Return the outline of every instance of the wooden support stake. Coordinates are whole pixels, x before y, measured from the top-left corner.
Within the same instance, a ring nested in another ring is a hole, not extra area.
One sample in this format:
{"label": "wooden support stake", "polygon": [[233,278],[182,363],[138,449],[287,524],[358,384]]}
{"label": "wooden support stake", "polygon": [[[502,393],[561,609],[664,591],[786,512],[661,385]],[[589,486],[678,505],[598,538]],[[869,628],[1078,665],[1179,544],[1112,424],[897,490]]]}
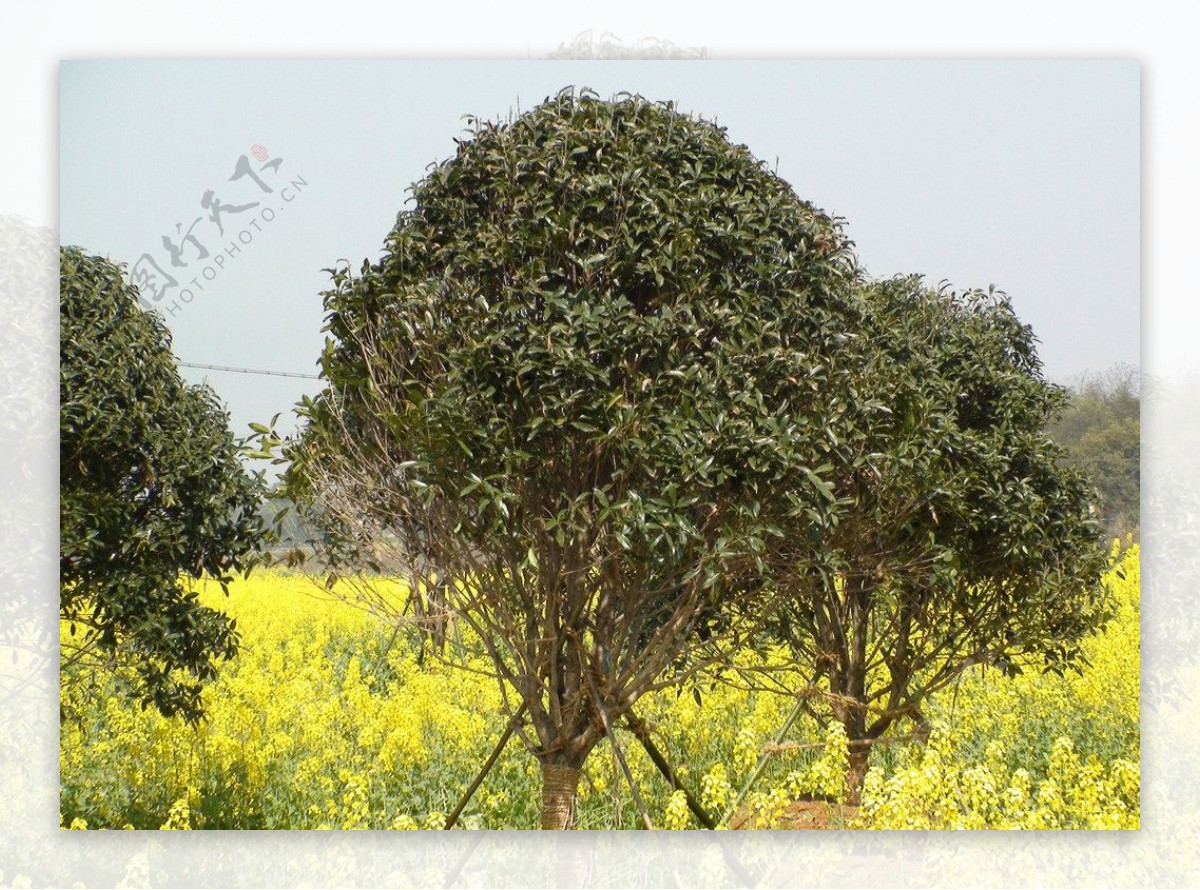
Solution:
{"label": "wooden support stake", "polygon": [[648,830],[654,830],[648,811],[624,755],[621,747],[603,706],[597,704],[607,734],[615,755],[628,783],[636,805],[643,822]]}
{"label": "wooden support stake", "polygon": [[[760,776],[770,758],[770,753],[761,753],[755,767],[747,781],[738,793],[721,820],[724,823],[729,823],[737,809]],[[805,700],[802,696],[797,698],[796,704],[776,736],[775,745],[782,743],[784,736],[801,714]]]}
{"label": "wooden support stake", "polygon": [[640,815],[647,829],[654,830],[649,814],[630,769],[627,763],[613,727],[601,699],[599,691],[591,672],[587,670],[586,676],[593,695],[593,700],[602,722],[605,732],[609,739],[615,755],[629,785],[631,792]]}
{"label": "wooden support stake", "polygon": [[510,739],[525,712],[525,706],[523,702],[509,721],[505,730],[491,754],[454,809],[447,819],[444,830],[450,830],[454,825],[476,791],[492,768]]}
{"label": "wooden support stake", "polygon": [[626,721],[630,729],[641,744],[652,761],[673,789],[683,791],[688,807],[698,820],[706,829],[715,830],[716,824],[697,799],[681,783],[663,754],[654,743],[644,722],[631,712],[626,715]]}

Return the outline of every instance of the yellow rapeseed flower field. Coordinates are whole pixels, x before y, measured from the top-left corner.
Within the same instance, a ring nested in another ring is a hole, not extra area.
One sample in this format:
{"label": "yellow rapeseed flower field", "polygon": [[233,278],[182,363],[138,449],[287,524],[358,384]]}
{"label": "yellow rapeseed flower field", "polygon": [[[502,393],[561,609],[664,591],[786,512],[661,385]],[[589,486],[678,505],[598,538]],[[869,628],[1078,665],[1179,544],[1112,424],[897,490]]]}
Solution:
{"label": "yellow rapeseed flower field", "polygon": [[[471,641],[449,636],[446,653],[457,665],[421,658],[410,628],[377,618],[345,587],[327,591],[312,576],[267,571],[236,582],[226,600],[216,584],[200,584],[201,599],[236,617],[243,648],[205,693],[208,718],[196,728],[137,707],[116,693],[115,679],[97,675],[65,684],[61,747],[61,818],[64,829],[406,829],[439,828],[504,729],[499,688]],[[1139,820],[1139,550],[1132,545],[1114,550],[1109,582],[1120,604],[1119,616],[1085,648],[1090,666],[1080,675],[1055,676],[1032,669],[1010,680],[978,667],[935,699],[927,713],[934,726],[928,740],[877,746],[858,809],[836,807],[844,793],[845,739],[839,728],[823,729],[809,716],[795,723],[788,738],[805,744],[771,755],[732,824],[786,825],[795,800],[831,801],[830,828],[1137,828]],[[730,806],[794,706],[789,696],[701,682],[696,691],[655,693],[637,709],[686,786],[716,816]],[[540,777],[535,761],[514,739],[471,801],[458,825],[465,828],[533,828],[539,823]],[[588,760],[578,813],[580,828],[640,828],[641,820],[612,750],[604,744]],[[671,791],[633,738],[623,734],[623,750],[656,827],[698,828],[682,794]],[[401,603],[406,592],[399,582],[387,582],[380,595]]]}

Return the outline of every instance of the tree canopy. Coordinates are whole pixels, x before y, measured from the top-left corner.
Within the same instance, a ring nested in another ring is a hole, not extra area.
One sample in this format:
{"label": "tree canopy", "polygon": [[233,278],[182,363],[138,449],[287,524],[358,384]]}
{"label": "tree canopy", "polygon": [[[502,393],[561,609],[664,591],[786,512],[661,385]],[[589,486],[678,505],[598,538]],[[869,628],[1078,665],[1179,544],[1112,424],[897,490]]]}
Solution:
{"label": "tree canopy", "polygon": [[181,581],[181,575],[215,577],[224,588],[232,572],[249,568],[261,546],[264,529],[258,518],[261,484],[243,470],[224,410],[209,387],[188,385],[180,378],[171,351],[169,334],[161,319],[140,309],[136,288],[124,282],[120,266],[71,246],[61,249],[60,350],[61,617],[69,633],[63,645],[64,680],[78,675],[87,665],[115,666],[126,680],[128,692],[165,713],[196,721],[202,714],[202,685],[214,676],[217,662],[236,653],[237,637],[233,622],[220,612],[198,604],[197,594]]}
{"label": "tree canopy", "polygon": [[838,357],[860,320],[850,287],[856,265],[838,223],[808,203],[716,125],[633,95],[607,100],[566,91],[507,124],[478,122],[456,152],[413,188],[413,208],[400,213],[381,261],[333,271],[323,371],[329,389],[304,409],[311,419],[303,439],[290,448],[292,494],[315,502],[344,541],[373,548],[394,541],[408,560],[416,597],[430,597],[477,631],[487,647],[513,711],[528,710],[521,737],[544,767],[544,826],[567,826],[580,768],[589,752],[647,691],[670,681],[663,673],[700,637],[729,644],[751,624],[723,619],[762,593],[768,548],[799,515],[816,543],[835,518],[833,451],[848,439],[854,376],[839,372]]}

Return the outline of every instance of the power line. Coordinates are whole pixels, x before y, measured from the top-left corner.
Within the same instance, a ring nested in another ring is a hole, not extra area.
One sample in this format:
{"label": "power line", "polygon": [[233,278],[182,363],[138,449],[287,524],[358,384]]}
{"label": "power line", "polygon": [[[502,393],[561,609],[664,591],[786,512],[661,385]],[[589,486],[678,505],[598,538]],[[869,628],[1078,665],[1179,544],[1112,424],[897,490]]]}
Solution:
{"label": "power line", "polygon": [[321,379],[318,375],[293,372],[253,369],[184,362],[177,363],[182,367],[197,369],[221,371],[245,374],[273,376],[309,379]]}

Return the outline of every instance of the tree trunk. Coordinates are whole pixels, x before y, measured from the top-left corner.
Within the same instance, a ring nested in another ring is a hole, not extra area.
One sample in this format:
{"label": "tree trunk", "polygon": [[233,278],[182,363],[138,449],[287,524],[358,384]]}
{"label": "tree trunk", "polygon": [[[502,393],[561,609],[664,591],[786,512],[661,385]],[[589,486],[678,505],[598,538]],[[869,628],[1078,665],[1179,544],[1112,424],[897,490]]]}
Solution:
{"label": "tree trunk", "polygon": [[579,782],[583,771],[575,766],[542,762],[543,789],[542,794],[542,810],[541,829],[546,830],[563,830],[573,828]]}
{"label": "tree trunk", "polygon": [[846,778],[848,803],[855,806],[859,804],[871,747],[862,743],[867,737],[867,656],[871,590],[866,575],[847,580],[850,611],[848,650],[848,661],[844,673],[844,686],[841,693],[853,703],[848,707],[842,721],[850,744]]}
{"label": "tree trunk", "polygon": [[852,744],[849,750],[846,776],[847,794],[847,803],[856,807],[860,804],[863,785],[868,766],[870,747],[862,744]]}

